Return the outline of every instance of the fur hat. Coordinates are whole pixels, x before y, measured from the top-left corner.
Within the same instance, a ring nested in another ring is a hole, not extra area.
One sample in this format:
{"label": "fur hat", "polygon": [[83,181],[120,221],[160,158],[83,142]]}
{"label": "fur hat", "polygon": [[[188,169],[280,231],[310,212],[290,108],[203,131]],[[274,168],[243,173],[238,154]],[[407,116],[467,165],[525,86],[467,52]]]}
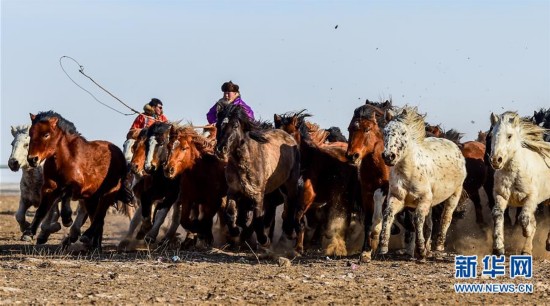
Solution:
{"label": "fur hat", "polygon": [[221,87],[221,91],[224,92],[239,92],[239,86],[231,81],[227,82],[225,82]]}
{"label": "fur hat", "polygon": [[148,103],[144,105],[143,109],[145,114],[151,116],[153,116],[155,114],[154,107],[152,106]]}

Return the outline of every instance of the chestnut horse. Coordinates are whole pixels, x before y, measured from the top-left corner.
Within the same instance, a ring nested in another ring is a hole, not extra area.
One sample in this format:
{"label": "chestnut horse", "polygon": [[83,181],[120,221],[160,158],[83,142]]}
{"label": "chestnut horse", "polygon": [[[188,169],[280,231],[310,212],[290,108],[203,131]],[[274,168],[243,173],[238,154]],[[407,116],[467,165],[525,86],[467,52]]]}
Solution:
{"label": "chestnut horse", "polygon": [[[364,225],[365,235],[361,257],[361,261],[370,261],[373,248],[376,249],[379,239],[381,221],[381,213],[375,214],[374,192],[379,189],[385,197],[388,193],[390,169],[385,163],[382,157],[382,153],[384,150],[384,141],[382,129],[384,125],[384,115],[386,110],[391,108],[391,104],[382,105],[370,103],[366,104],[355,109],[354,114],[348,127],[349,135],[349,139],[346,156],[350,163],[359,169],[359,180],[361,185],[362,205],[364,217]],[[410,240],[412,236],[406,236]],[[383,210],[380,206],[378,211]]]}
{"label": "chestnut horse", "polygon": [[198,238],[205,241],[206,245],[210,246],[213,242],[212,226],[214,217],[221,207],[223,200],[227,193],[227,185],[225,177],[225,168],[227,163],[216,158],[214,154],[215,141],[198,134],[192,126],[178,126],[172,125],[170,133],[170,139],[167,146],[169,150],[167,160],[164,166],[164,173],[167,178],[172,179],[179,177],[180,191],[175,204],[181,206],[181,225],[189,232],[198,234]]}
{"label": "chestnut horse", "polygon": [[217,130],[215,155],[219,158],[228,161],[225,174],[228,186],[227,201],[225,212],[230,237],[234,240],[242,234],[238,226],[244,229],[242,238],[246,239],[250,229],[247,221],[250,221],[260,247],[266,249],[270,244],[270,240],[265,232],[265,224],[264,215],[267,211],[264,206],[264,195],[281,190],[286,194],[286,198],[283,223],[283,230],[287,239],[292,236],[295,224],[288,218],[293,216],[299,195],[300,155],[296,141],[284,131],[273,129],[261,129],[258,123],[250,120],[243,108],[237,105],[229,104],[218,111],[216,126]]}
{"label": "chestnut horse", "polygon": [[[304,217],[314,203],[321,204],[325,203],[328,210],[328,220],[322,238],[323,249],[326,255],[346,256],[347,252],[345,241],[346,226],[349,221],[352,207],[357,196],[359,182],[357,172],[354,167],[348,164],[345,158],[345,148],[348,144],[340,142],[324,144],[324,139],[317,137],[319,131],[311,129],[312,124],[304,120],[310,115],[303,112],[289,113],[274,116],[276,127],[280,128],[293,136],[300,147],[300,165],[303,182],[303,188],[294,222],[298,224],[297,231],[296,252],[302,253],[304,249],[304,239],[305,221]],[[309,213],[308,222],[312,221]]]}
{"label": "chestnut horse", "polygon": [[36,115],[30,114],[32,124],[29,132],[30,140],[28,159],[30,165],[35,167],[44,162],[44,181],[41,191],[41,201],[30,227],[24,233],[32,238],[41,222],[56,200],[65,192],[71,194],[73,200],[81,200],[91,220],[91,225],[83,234],[80,239],[85,245],[101,249],[104,221],[108,208],[119,200],[129,204],[132,195],[122,186],[126,173],[126,162],[122,151],[112,143],[105,141],[89,141],[79,134],[74,124],[52,111],[47,111]]}

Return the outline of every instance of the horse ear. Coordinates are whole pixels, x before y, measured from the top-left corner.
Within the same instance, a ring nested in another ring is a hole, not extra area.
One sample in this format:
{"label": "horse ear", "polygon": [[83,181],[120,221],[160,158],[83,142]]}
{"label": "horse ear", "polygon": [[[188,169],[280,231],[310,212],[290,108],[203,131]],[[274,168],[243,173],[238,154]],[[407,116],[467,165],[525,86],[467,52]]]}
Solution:
{"label": "horse ear", "polygon": [[515,127],[519,125],[520,121],[520,120],[519,116],[512,116],[514,117],[510,118],[510,123],[513,124],[511,125]]}
{"label": "horse ear", "polygon": [[292,127],[293,126],[297,126],[298,124],[298,117],[294,116],[293,116],[291,120]]}
{"label": "horse ear", "polygon": [[13,126],[11,126],[11,132],[12,136],[14,136],[15,138],[16,132],[16,128]]}
{"label": "horse ear", "polygon": [[491,125],[492,126],[493,126],[499,122],[499,117],[493,113],[492,112],[490,117]]}
{"label": "horse ear", "polygon": [[37,116],[31,113],[29,113],[31,121],[35,121],[34,120],[36,117]]}
{"label": "horse ear", "polygon": [[281,121],[282,119],[280,115],[276,114],[274,114],[274,123],[275,127],[277,127],[281,125]]}
{"label": "horse ear", "polygon": [[394,112],[391,110],[386,110],[384,115],[385,117],[386,122],[388,122],[392,120],[394,116]]}
{"label": "horse ear", "polygon": [[58,121],[58,118],[57,117],[53,117],[48,120],[50,123],[51,128],[54,130],[56,129]]}

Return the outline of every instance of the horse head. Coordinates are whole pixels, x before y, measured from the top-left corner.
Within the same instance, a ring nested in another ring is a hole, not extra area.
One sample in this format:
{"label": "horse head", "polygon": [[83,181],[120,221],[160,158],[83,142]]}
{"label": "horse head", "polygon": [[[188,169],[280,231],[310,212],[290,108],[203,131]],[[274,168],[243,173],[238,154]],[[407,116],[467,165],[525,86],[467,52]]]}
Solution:
{"label": "horse head", "polygon": [[132,129],[127,133],[126,140],[123,145],[123,153],[128,164],[131,162],[133,153],[133,146],[137,139],[142,129]]}
{"label": "horse head", "polygon": [[222,160],[227,160],[229,152],[233,152],[245,137],[245,133],[251,131],[254,123],[250,120],[242,107],[238,105],[230,104],[225,106],[218,111],[216,125],[217,134],[216,135],[216,142],[215,153],[218,158]]}
{"label": "horse head", "polygon": [[374,151],[375,146],[377,142],[382,141],[382,135],[377,120],[377,111],[371,111],[368,113],[360,112],[356,111],[352,119],[348,128],[349,135],[349,139],[346,153],[346,157],[350,163],[357,165],[359,164],[365,155]]}
{"label": "horse head", "polygon": [[305,120],[306,117],[310,117],[312,115],[305,113],[305,109],[298,112],[289,112],[281,115],[275,114],[274,117],[274,122],[275,128],[280,129],[286,132],[292,136],[299,144],[301,135],[301,128],[307,128],[305,125],[306,121]]}
{"label": "horse head", "polygon": [[144,169],[147,173],[151,173],[157,170],[166,160],[167,151],[166,148],[169,138],[171,124],[166,123],[162,122],[156,122],[148,128],[147,135],[147,139],[145,143],[145,158]]}
{"label": "horse head", "polygon": [[140,132],[133,144],[130,151],[131,151],[132,156],[129,163],[130,168],[132,172],[140,176],[142,176],[144,172],[145,156],[145,144],[147,140],[147,128],[143,128]]}
{"label": "horse head", "polygon": [[54,155],[59,141],[65,134],[73,134],[80,135],[73,124],[65,119],[60,115],[52,111],[45,112],[41,112],[36,115],[30,114],[30,116],[32,123],[29,133],[30,137],[29,150],[27,159],[31,167],[36,167],[46,159]]}
{"label": "horse head", "polygon": [[11,144],[12,146],[12,151],[8,161],[8,165],[11,170],[15,172],[19,170],[19,168],[25,168],[29,166],[27,159],[29,143],[30,143],[30,138],[29,133],[30,125],[24,125],[22,126],[11,126],[11,132],[14,139]]}
{"label": "horse head", "polygon": [[401,159],[409,147],[409,143],[413,141],[418,142],[422,142],[426,136],[425,127],[424,116],[419,114],[418,113],[416,108],[405,106],[397,116],[391,118],[391,120],[384,128],[384,149],[382,156],[387,166],[395,166]]}
{"label": "horse head", "polygon": [[209,139],[200,135],[191,126],[174,126],[171,127],[170,134],[170,139],[167,145],[168,151],[168,155],[167,160],[164,166],[164,173],[167,178],[173,179],[184,171],[191,168],[203,153],[207,153],[212,154],[211,150],[211,143]]}
{"label": "horse head", "polygon": [[496,115],[492,112],[490,119],[492,128],[491,151],[489,158],[492,166],[495,170],[502,169],[509,159],[521,145],[521,141],[519,133],[521,119],[516,112],[506,112],[500,115]]}

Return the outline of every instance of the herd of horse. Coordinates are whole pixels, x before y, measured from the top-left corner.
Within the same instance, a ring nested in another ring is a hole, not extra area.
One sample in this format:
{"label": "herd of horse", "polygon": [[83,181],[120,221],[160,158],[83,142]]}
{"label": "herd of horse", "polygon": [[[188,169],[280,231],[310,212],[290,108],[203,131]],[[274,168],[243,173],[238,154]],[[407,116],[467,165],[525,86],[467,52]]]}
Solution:
{"label": "herd of horse", "polygon": [[[105,217],[110,205],[126,212],[131,219],[128,232],[117,247],[124,251],[135,238],[150,244],[166,242],[175,237],[180,225],[188,233],[180,247],[188,248],[200,243],[211,247],[214,241],[214,220],[218,220],[228,245],[237,248],[255,239],[258,251],[268,252],[272,247],[294,241],[293,254],[302,254],[307,246],[319,243],[325,255],[348,256],[347,237],[351,219],[359,217],[364,226],[361,261],[370,261],[373,255],[387,253],[390,235],[404,229],[406,244],[416,246],[412,255],[422,260],[430,255],[445,251],[445,241],[452,219],[463,216],[468,197],[474,203],[477,223],[484,224],[479,189],[485,188],[494,221],[493,253],[504,254],[504,223],[512,224],[507,211],[508,207],[518,207],[516,223],[522,226],[526,239],[521,253],[532,254],[537,209],[550,201],[550,109],[537,111],[532,118],[522,118],[516,113],[491,114],[490,129],[476,141],[461,142],[461,134],[453,130],[444,133],[440,126],[428,125],[415,107],[395,107],[391,101],[367,102],[354,110],[348,129],[349,139],[345,138],[338,128],[322,129],[307,119],[311,116],[305,110],[274,115],[274,123],[251,120],[241,107],[230,104],[218,111],[216,125],[200,133],[192,125],[156,122],[150,127],[129,132],[122,150],[108,141],[87,141],[71,122],[52,111],[30,114],[32,125],[12,126],[12,152],[8,164],[12,171],[22,170],[20,206],[16,214],[23,240],[32,241],[41,227],[35,243],[45,244],[50,234],[59,230],[62,225],[71,228],[62,245],[67,246],[79,240],[89,249],[101,249]],[[278,205],[282,205],[282,234],[277,244],[273,244]],[[31,224],[25,220],[26,211],[32,206],[37,208]],[[79,202],[75,220],[70,205],[71,199]],[[164,237],[160,239],[159,231],[164,223],[169,224]],[[436,234],[435,247],[432,251],[432,228]],[[80,233],[88,217],[91,225]],[[550,232],[545,247],[550,252]]]}

